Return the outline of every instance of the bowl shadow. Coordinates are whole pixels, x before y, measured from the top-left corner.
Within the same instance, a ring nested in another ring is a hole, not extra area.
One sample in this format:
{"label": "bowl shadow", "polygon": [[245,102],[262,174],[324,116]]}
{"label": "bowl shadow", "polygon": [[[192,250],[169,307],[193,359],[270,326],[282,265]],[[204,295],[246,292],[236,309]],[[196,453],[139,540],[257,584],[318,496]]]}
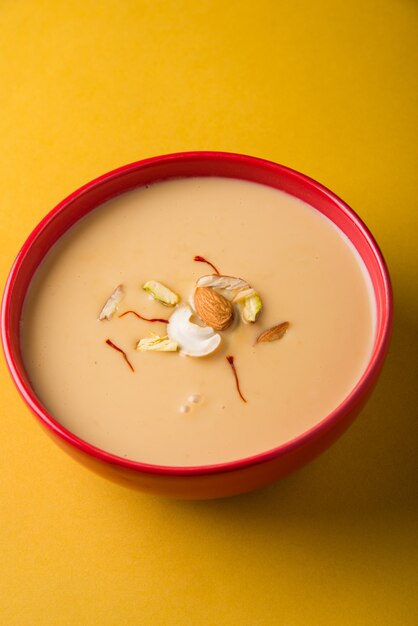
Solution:
{"label": "bowl shadow", "polygon": [[308,516],[356,518],[370,518],[371,522],[383,516],[401,516],[410,518],[418,513],[418,500],[415,495],[418,482],[418,457],[417,453],[418,429],[418,393],[415,374],[418,351],[418,332],[406,298],[395,313],[394,330],[390,350],[377,386],[363,411],[348,432],[320,457],[294,474],[269,486],[247,494],[219,500],[205,501],[181,501],[156,499],[165,510],[169,509],[173,514],[178,507],[191,513],[220,517],[255,515],[258,520],[273,513],[285,517],[297,518]]}

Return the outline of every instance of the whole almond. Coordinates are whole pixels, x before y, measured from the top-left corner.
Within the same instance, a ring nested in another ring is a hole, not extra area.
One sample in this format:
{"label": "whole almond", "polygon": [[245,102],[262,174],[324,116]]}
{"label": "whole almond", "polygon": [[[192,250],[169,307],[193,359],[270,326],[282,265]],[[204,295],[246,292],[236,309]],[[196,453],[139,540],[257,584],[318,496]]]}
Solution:
{"label": "whole almond", "polygon": [[199,287],[195,289],[194,300],[196,311],[201,319],[209,326],[218,331],[224,330],[229,327],[233,320],[234,316],[234,312],[233,305],[225,298],[213,289],[206,287]]}
{"label": "whole almond", "polygon": [[289,326],[289,322],[283,322],[265,331],[258,336],[256,343],[266,342],[270,342],[278,340],[282,338],[285,334]]}

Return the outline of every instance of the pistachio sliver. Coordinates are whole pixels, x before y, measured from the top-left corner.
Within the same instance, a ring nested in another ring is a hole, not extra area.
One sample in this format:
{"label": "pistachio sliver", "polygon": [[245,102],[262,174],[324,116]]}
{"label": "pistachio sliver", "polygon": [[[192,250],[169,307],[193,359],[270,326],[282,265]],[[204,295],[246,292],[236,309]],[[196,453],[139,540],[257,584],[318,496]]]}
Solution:
{"label": "pistachio sliver", "polygon": [[166,306],[174,306],[178,303],[180,299],[178,295],[162,284],[156,281],[151,280],[146,282],[143,286],[143,289],[150,294],[153,298],[161,303]]}
{"label": "pistachio sliver", "polygon": [[99,319],[100,321],[113,319],[112,318],[116,311],[125,294],[123,285],[118,285],[106,302],[103,307],[99,315]]}
{"label": "pistachio sliver", "polygon": [[138,341],[136,348],[139,351],[152,351],[171,352],[175,352],[178,348],[178,344],[174,341],[170,339],[167,335],[160,337],[155,335],[148,338],[144,338]]}
{"label": "pistachio sliver", "polygon": [[256,321],[259,314],[262,308],[262,303],[261,299],[256,292],[245,299],[242,314],[243,320],[247,322],[253,323]]}

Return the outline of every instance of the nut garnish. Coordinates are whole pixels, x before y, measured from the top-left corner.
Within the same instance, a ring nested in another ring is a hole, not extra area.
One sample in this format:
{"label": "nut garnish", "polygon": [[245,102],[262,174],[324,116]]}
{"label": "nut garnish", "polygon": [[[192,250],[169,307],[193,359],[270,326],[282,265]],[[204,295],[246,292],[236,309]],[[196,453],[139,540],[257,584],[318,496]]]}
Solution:
{"label": "nut garnish", "polygon": [[178,303],[180,299],[178,295],[162,284],[156,281],[151,280],[147,282],[143,285],[143,289],[147,292],[151,294],[154,299],[160,302],[166,306],[174,306]]}
{"label": "nut garnish", "polygon": [[254,323],[257,319],[258,316],[261,311],[262,307],[262,303],[261,299],[257,293],[255,293],[250,296],[246,298],[245,297],[244,306],[242,313],[243,320],[247,322]]}
{"label": "nut garnish", "polygon": [[240,278],[222,275],[206,275],[208,276],[203,276],[198,279],[196,285],[198,287],[211,287],[231,292],[229,299],[233,299],[236,291],[251,288],[248,282]]}
{"label": "nut garnish", "polygon": [[237,294],[236,294],[232,300],[233,303],[237,303],[241,302],[247,298],[248,298],[256,293],[255,291],[256,290],[251,287],[240,290]]}
{"label": "nut garnish", "polygon": [[213,289],[206,287],[199,287],[195,290],[194,301],[196,311],[200,318],[209,326],[216,330],[221,331],[229,327],[233,320],[234,316],[234,312],[233,305],[225,298]]}
{"label": "nut garnish", "polygon": [[214,352],[218,347],[221,341],[221,336],[211,327],[198,325],[190,321],[193,313],[189,306],[179,306],[173,313],[170,318],[167,330],[168,337],[177,343],[179,346],[181,354],[193,357],[204,357]]}
{"label": "nut garnish", "polygon": [[258,336],[256,343],[269,342],[275,341],[281,339],[285,334],[289,327],[289,322],[285,321],[265,331]]}
{"label": "nut garnish", "polygon": [[107,320],[111,320],[124,296],[124,289],[123,285],[118,285],[106,302],[103,307],[99,315],[99,321]]}
{"label": "nut garnish", "polygon": [[168,338],[167,334],[166,336],[159,337],[161,336],[155,336],[141,339],[137,344],[135,348],[139,351],[155,351],[170,352],[174,352],[178,350],[178,344],[174,341]]}
{"label": "nut garnish", "polygon": [[[161,336],[151,333],[151,337],[140,339],[136,344],[136,351],[177,352],[188,357],[205,357],[215,352],[223,340],[218,332],[229,328],[238,312],[244,324],[257,322],[263,303],[258,293],[248,282],[238,277],[222,275],[214,264],[204,257],[195,255],[193,261],[207,264],[214,273],[210,275],[201,276],[197,281],[193,292],[189,298],[190,306],[186,304],[179,305],[180,297],[166,286],[154,280],[148,281],[143,285],[143,290],[147,292],[156,300],[169,307],[175,307],[170,313],[169,319],[163,318],[146,317],[131,308],[118,316],[134,315],[140,320],[167,324],[167,334]],[[99,316],[100,320],[111,320],[124,296],[124,285],[119,285],[106,302]],[[257,337],[255,344],[280,340],[286,333],[290,324],[286,320],[263,332]],[[237,391],[242,401],[247,402],[240,388],[240,383],[233,356],[229,355],[226,359],[234,375]],[[185,413],[191,410],[192,405],[201,403],[201,396],[196,393],[188,397],[188,403],[180,407],[180,412]],[[135,371],[125,352],[108,338],[105,343],[121,354],[132,371]]]}

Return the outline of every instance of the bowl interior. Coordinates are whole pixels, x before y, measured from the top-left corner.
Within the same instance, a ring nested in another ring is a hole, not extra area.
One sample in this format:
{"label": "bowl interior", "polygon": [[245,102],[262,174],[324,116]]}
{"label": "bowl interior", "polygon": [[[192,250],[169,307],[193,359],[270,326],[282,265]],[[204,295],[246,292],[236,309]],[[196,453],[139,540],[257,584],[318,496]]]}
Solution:
{"label": "bowl interior", "polygon": [[[64,200],[44,218],[28,238],[18,255],[10,273],[4,294],[1,320],[3,345],[9,368],[21,394],[42,421],[60,436],[85,449],[94,448],[70,434],[49,415],[36,397],[26,373],[20,349],[20,320],[26,292],[35,271],[53,244],[77,221],[96,207],[113,197],[139,186],[175,177],[217,176],[243,179],[267,185],[286,192],[308,203],[334,222],[353,244],[364,261],[372,282],[376,304],[377,322],[374,350],[367,369],[353,393],[359,393],[362,386],[367,387],[369,380],[380,367],[385,355],[389,339],[392,317],[392,303],[390,282],[385,264],[376,242],[356,214],[341,200],[326,188],[306,176],[280,165],[252,157],[222,153],[197,152],[168,155],[134,163],[110,172],[79,189]],[[102,452],[103,456],[126,465],[126,460]],[[141,466],[140,462],[131,464]]]}

